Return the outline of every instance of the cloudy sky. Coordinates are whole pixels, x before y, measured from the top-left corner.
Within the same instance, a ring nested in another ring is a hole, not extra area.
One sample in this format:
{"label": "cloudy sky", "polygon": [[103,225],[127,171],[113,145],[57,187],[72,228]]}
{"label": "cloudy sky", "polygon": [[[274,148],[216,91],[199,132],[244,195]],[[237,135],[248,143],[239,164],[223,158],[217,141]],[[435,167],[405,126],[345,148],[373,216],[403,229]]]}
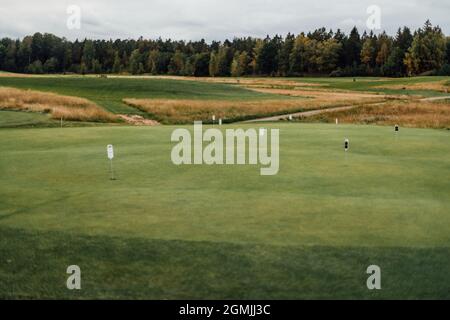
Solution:
{"label": "cloudy sky", "polygon": [[[136,38],[140,36],[147,38],[163,38],[196,40],[204,38],[208,41],[244,36],[260,36],[308,31],[323,26],[335,29],[340,28],[348,32],[355,25],[362,29],[366,29],[366,22],[369,17],[366,9],[371,5],[378,5],[381,9],[381,27],[392,34],[401,26],[406,25],[412,28],[421,27],[428,17],[435,24],[439,24],[447,35],[450,35],[450,0],[267,0],[91,0],[0,0],[0,37],[21,37],[38,32],[49,32],[72,39],[85,37],[102,39],[117,38]],[[67,8],[71,5],[77,5],[81,10],[81,29],[68,29],[67,24],[68,17]]]}

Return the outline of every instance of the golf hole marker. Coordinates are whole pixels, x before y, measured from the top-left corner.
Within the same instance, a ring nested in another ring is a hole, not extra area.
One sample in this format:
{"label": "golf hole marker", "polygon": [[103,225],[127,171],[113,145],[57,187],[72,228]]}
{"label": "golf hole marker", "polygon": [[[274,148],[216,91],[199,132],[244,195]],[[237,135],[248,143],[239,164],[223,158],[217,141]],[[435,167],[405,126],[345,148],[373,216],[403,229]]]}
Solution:
{"label": "golf hole marker", "polygon": [[108,159],[110,160],[114,159],[114,150],[113,145],[108,145],[107,147],[107,151]]}
{"label": "golf hole marker", "polygon": [[114,153],[114,149],[113,145],[108,145],[107,148],[107,155],[110,162],[111,180],[115,180],[113,166]]}
{"label": "golf hole marker", "polygon": [[344,144],[344,146],[346,153],[349,149],[349,139],[345,139]]}

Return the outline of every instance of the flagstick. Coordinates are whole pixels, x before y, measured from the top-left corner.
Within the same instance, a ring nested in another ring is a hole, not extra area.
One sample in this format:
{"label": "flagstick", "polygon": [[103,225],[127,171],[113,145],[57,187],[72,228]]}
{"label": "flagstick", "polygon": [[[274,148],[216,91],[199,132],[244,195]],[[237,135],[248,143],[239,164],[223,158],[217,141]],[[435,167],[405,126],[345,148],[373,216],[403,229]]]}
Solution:
{"label": "flagstick", "polygon": [[113,161],[114,160],[110,159],[110,166],[111,176],[111,180],[115,180],[114,173],[113,165]]}

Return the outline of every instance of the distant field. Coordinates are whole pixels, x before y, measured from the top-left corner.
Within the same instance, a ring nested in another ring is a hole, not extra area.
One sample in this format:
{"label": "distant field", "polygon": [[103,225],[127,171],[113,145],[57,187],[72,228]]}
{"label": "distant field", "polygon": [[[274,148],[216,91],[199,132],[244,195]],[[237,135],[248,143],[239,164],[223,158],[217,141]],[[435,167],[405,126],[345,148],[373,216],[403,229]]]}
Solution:
{"label": "distant field", "polygon": [[159,77],[127,77],[111,76],[107,79],[94,76],[34,76],[3,74],[0,77],[0,86],[34,90],[84,98],[112,113],[130,115],[137,115],[167,124],[189,123],[195,120],[211,122],[212,114],[231,122],[302,111],[352,105],[358,106],[375,102],[382,102],[393,98],[406,100],[447,95],[450,77],[430,77],[399,79],[372,78],[221,78]]}
{"label": "distant field", "polygon": [[[450,251],[450,188],[448,182],[450,163],[449,132],[436,130],[404,129],[396,139],[390,127],[280,124],[267,126],[281,129],[280,175],[261,178],[258,166],[194,166],[176,167],[170,161],[170,135],[174,127],[134,128],[129,127],[7,130],[1,130],[0,173],[2,177],[0,188],[0,257],[0,297],[65,298],[150,298],[158,299],[189,298],[275,298],[448,298]],[[81,293],[70,293],[65,288],[65,268],[70,264],[80,264],[85,276]],[[384,273],[382,292],[367,292],[365,270],[369,264],[380,264]],[[110,182],[105,147],[109,142],[116,146],[115,167],[118,180]],[[347,137],[351,140],[352,151],[345,157],[341,142]]]}
{"label": "distant field", "polygon": [[123,104],[122,99],[127,98],[153,98],[182,99],[197,99],[202,100],[206,99],[229,100],[266,99],[271,96],[262,94],[237,87],[228,85],[211,83],[211,84],[194,81],[183,81],[160,79],[113,78],[105,79],[94,77],[69,76],[41,77],[0,77],[0,86],[14,87],[52,92],[85,98],[94,102],[114,113],[135,114],[143,114],[138,110]]}

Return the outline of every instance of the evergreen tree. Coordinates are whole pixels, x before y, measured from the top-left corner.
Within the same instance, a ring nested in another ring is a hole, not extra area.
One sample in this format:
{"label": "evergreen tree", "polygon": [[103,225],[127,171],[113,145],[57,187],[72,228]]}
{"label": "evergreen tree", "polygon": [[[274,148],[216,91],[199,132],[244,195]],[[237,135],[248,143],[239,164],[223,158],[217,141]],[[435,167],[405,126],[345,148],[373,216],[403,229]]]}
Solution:
{"label": "evergreen tree", "polygon": [[412,44],[407,53],[404,61],[409,74],[419,74],[428,71],[439,70],[444,65],[446,56],[446,40],[440,28],[438,27],[433,27],[429,20],[425,23],[424,27],[418,30],[415,35]]}
{"label": "evergreen tree", "polygon": [[7,38],[0,39],[0,69],[13,72],[52,73],[69,71],[83,74],[92,72],[99,73],[118,73],[128,71],[134,74],[150,73],[155,74],[210,76],[239,76],[251,74],[278,76],[333,73],[333,75],[360,75],[381,74],[395,76],[410,74],[417,74],[430,71],[448,74],[450,69],[450,39],[444,37],[441,28],[433,27],[428,20],[424,27],[412,34],[409,28],[398,29],[395,38],[383,33],[377,36],[372,33],[360,35],[355,26],[348,37],[340,30],[335,31],[319,28],[305,36],[304,32],[296,36],[289,33],[284,39],[278,35],[261,39],[249,37],[226,40],[222,43],[215,41],[209,44],[204,41],[178,41],[155,39],[98,40],[70,41],[51,34],[36,34],[15,40]]}
{"label": "evergreen tree", "polygon": [[289,74],[290,70],[290,55],[293,49],[295,40],[295,36],[289,33],[286,37],[283,44],[279,54],[278,69],[278,71],[279,75],[283,76],[287,76]]}
{"label": "evergreen tree", "polygon": [[354,27],[351,32],[348,38],[348,39],[345,43],[344,49],[344,53],[346,57],[346,64],[347,66],[356,67],[360,64],[361,60],[360,59],[360,55],[362,47],[361,39],[358,31],[356,27]]}
{"label": "evergreen tree", "polygon": [[207,53],[200,53],[195,55],[194,66],[194,76],[198,77],[202,77],[210,75],[209,74],[209,65],[210,55]]}
{"label": "evergreen tree", "polygon": [[86,71],[87,72],[91,72],[92,70],[92,61],[94,60],[95,56],[95,48],[92,40],[85,40],[81,62],[85,65]]}
{"label": "evergreen tree", "polygon": [[218,75],[221,76],[229,76],[231,73],[231,65],[233,58],[233,53],[231,49],[226,45],[224,43],[224,45],[220,47],[217,56],[217,65]]}
{"label": "evergreen tree", "polygon": [[275,75],[278,69],[278,56],[280,44],[280,40],[277,36],[272,39],[268,37],[264,40],[263,44],[260,50],[256,61],[257,69],[257,73],[264,75]]}

